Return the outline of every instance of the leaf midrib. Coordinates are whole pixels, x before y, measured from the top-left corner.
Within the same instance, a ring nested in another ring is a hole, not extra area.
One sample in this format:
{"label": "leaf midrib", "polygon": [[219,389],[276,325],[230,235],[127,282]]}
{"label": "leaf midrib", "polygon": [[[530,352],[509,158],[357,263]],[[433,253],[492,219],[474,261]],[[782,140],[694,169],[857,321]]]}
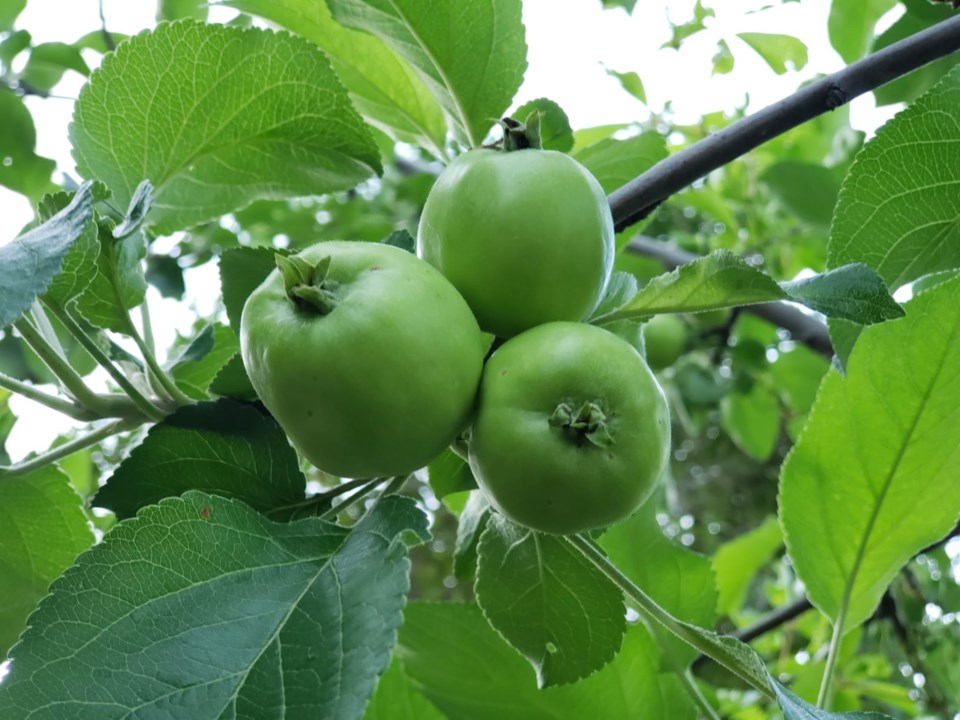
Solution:
{"label": "leaf midrib", "polygon": [[[890,487],[910,444],[911,439],[917,428],[920,419],[923,415],[933,390],[936,386],[946,364],[941,362],[926,390],[893,462],[872,510],[866,526],[852,566],[847,578],[837,615],[837,624],[842,634],[853,591],[867,550],[871,535]],[[955,323],[950,338],[946,344],[948,350],[955,342],[960,324]]]}

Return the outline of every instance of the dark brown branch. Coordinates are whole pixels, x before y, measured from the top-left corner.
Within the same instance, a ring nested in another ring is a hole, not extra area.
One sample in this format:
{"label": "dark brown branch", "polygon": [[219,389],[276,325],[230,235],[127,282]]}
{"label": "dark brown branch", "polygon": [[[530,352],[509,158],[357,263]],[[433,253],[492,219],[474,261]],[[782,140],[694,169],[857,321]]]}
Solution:
{"label": "dark brown branch", "polygon": [[[825,324],[787,304],[778,302],[744,306],[743,311],[753,314],[789,331],[793,340],[804,344],[828,358],[833,356],[833,347]],[[638,235],[627,246],[628,252],[656,259],[669,269],[697,260],[697,256],[662,242]]]}
{"label": "dark brown branch", "polygon": [[664,160],[611,194],[609,198],[616,227],[619,231],[647,216],[659,203],[699,179],[775,137],[909,72],[960,49],[960,15],[949,19],[879,51],[805,87],[788,97],[711,135]]}

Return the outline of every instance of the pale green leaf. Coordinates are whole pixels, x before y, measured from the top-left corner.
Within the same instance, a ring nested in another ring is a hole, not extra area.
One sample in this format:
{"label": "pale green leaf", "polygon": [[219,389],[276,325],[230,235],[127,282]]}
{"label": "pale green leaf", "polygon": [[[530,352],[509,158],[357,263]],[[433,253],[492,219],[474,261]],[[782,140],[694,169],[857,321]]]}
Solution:
{"label": "pale green leaf", "polygon": [[[665,536],[656,519],[656,503],[649,499],[633,516],[610,527],[599,539],[599,543],[615,566],[657,602],[677,618],[697,625],[712,626],[715,620],[717,595],[710,559],[672,542]],[[658,632],[658,639],[662,647],[673,656],[674,662],[683,665],[693,660],[695,653],[690,647],[664,632]]]}
{"label": "pale green leaf", "polygon": [[89,76],[90,70],[77,47],[60,42],[50,42],[37,45],[32,48],[28,59],[21,76],[23,81],[31,87],[41,91],[49,91],[60,81],[67,70],[72,70],[83,76]]}
{"label": "pale green leaf", "polygon": [[345,26],[366,31],[380,39],[414,67],[427,87],[440,104],[457,139],[468,147],[477,147],[499,117],[509,106],[522,81],[526,65],[526,47],[519,0],[475,0],[468,3],[446,0],[425,3],[414,0],[327,0],[333,17]]}
{"label": "pale green leaf", "polygon": [[617,71],[604,66],[605,72],[611,77],[615,78],[626,92],[645,105],[647,101],[645,90],[642,80],[638,74],[632,71],[624,72]]}
{"label": "pale green leaf", "polygon": [[[842,186],[828,245],[827,266],[833,268],[852,262],[863,262],[873,267],[891,290],[930,273],[960,266],[960,149],[960,128],[956,110],[960,103],[960,67],[956,67],[944,80],[882,127],[858,155]],[[860,330],[849,323],[831,321],[831,334],[838,357],[846,359]]]}
{"label": "pale green leaf", "polygon": [[906,318],[866,329],[850,356],[845,377],[834,369],[825,377],[805,430],[781,470],[780,517],[791,557],[813,603],[846,631],[858,625],[871,615],[892,578],[915,552],[942,537],[956,523],[960,510],[956,471],[960,456],[960,277],[925,292],[906,305]]}
{"label": "pale green leaf", "polygon": [[722,426],[737,446],[751,457],[761,462],[768,460],[775,449],[780,430],[780,404],[776,397],[765,387],[759,383],[755,383],[747,393],[731,392],[723,397],[720,404]]}
{"label": "pale green leaf", "polygon": [[605,192],[609,193],[625,184],[667,157],[667,152],[664,137],[657,132],[650,131],[621,140],[606,138],[585,146],[574,153],[573,157],[586,167],[596,178]]}
{"label": "pale green leaf", "polygon": [[560,537],[541,534],[517,525],[495,513],[487,523],[479,543],[476,587],[477,601],[491,625],[514,647],[524,655],[537,671],[538,684],[542,687],[575,682],[611,661],[619,648],[626,624],[622,593],[595,567]]}
{"label": "pale green leaf", "polygon": [[779,524],[775,517],[770,517],[760,525],[747,533],[725,543],[717,549],[712,561],[718,590],[717,609],[720,615],[732,616],[739,611],[745,600],[751,583],[757,572],[767,564],[783,544],[783,539]]}
{"label": "pale green leaf", "polygon": [[672,720],[695,720],[696,712],[676,680],[659,672],[660,660],[658,647],[642,625],[628,627],[620,652],[612,662],[593,675],[575,684],[538,689],[534,669],[492,629],[475,605],[411,603],[405,610],[404,624],[400,630],[396,654],[402,661],[407,675],[418,689],[449,718],[477,720],[557,720],[569,718],[666,718]]}
{"label": "pale green leaf", "polygon": [[421,145],[439,158],[444,158],[446,126],[441,108],[413,69],[382,41],[372,35],[347,28],[333,20],[326,2],[318,0],[227,0],[226,5],[266,18],[314,42],[327,54],[334,69],[348,90],[356,108],[367,121],[396,140]]}
{"label": "pale green leaf", "polygon": [[209,389],[215,378],[227,364],[239,351],[239,340],[235,332],[227,326],[217,324],[212,326],[206,326],[190,345],[185,353],[169,371],[178,385],[191,397],[198,400],[207,399]]}
{"label": "pale green leaf", "polygon": [[161,25],[122,44],[94,74],[76,104],[70,135],[79,172],[103,181],[113,191],[117,204],[126,208],[140,180],[149,179],[155,187],[154,202],[148,221],[160,233],[186,228],[247,205],[255,199],[310,195],[351,187],[380,169],[379,150],[322,52],[311,43],[290,34],[183,21]]}
{"label": "pale green leaf", "polygon": [[13,651],[10,672],[0,687],[0,717],[40,720],[115,720],[137,716],[218,720],[222,718],[305,717],[345,720],[360,717],[377,678],[387,667],[409,585],[407,549],[400,536],[411,531],[426,539],[426,518],[408,498],[386,497],[349,530],[314,518],[283,524],[271,522],[241,503],[194,491],[143,510],[136,518],[119,524],[56,583],[31,618],[31,626]]}
{"label": "pale green leaf", "polygon": [[94,539],[83,512],[81,499],[70,485],[69,478],[58,469],[50,466],[13,479],[0,481],[0,571],[0,655],[1,660],[25,626],[28,614],[45,594],[50,583],[72,564],[76,556],[92,544]]}
{"label": "pale green leaf", "polygon": [[82,235],[92,215],[92,191],[89,184],[85,184],[74,196],[67,206],[44,223],[7,244],[0,247],[0,329],[16,320],[27,310],[37,297],[45,292],[59,273],[72,244]]}
{"label": "pale green leaf", "polygon": [[0,126],[3,130],[0,134],[0,185],[27,196],[33,200],[38,200],[41,195],[54,187],[50,179],[56,164],[53,160],[36,155],[34,151],[36,144],[36,133],[32,116],[20,97],[11,91],[3,90],[0,94]]}
{"label": "pale green leaf", "polygon": [[737,33],[739,38],[757,52],[772,69],[778,74],[784,74],[788,69],[798,71],[806,66],[808,55],[806,45],[796,37],[790,35],[749,32]]}
{"label": "pale green leaf", "polygon": [[830,42],[847,64],[852,63],[865,55],[871,44],[874,36],[874,29],[879,19],[897,4],[897,0],[833,0],[830,10],[828,25]]}
{"label": "pale green leaf", "polygon": [[765,302],[785,298],[785,293],[773,279],[735,254],[725,250],[719,250],[653,279],[628,302],[616,311],[607,315],[603,321],[668,312],[694,312],[737,305]]}
{"label": "pale green leaf", "polygon": [[449,449],[445,449],[441,454],[428,464],[427,468],[428,480],[436,498],[441,500],[450,494],[477,489],[477,485],[469,466],[461,457]]}

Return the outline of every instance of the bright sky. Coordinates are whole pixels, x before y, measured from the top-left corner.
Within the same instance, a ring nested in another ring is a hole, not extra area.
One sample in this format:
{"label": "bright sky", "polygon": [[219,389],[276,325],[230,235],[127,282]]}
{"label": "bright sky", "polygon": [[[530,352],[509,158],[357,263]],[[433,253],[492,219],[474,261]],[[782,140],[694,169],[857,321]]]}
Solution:
{"label": "bright sky", "polygon": [[[574,128],[647,119],[649,110],[626,93],[602,68],[638,72],[644,84],[650,109],[660,112],[669,99],[680,122],[692,121],[708,111],[729,110],[742,104],[747,93],[755,110],[790,94],[802,79],[839,70],[844,64],[827,42],[826,23],[830,0],[806,0],[777,5],[757,13],[769,0],[707,0],[718,16],[707,22],[708,30],[687,41],[680,52],[658,49],[671,37],[667,17],[683,23],[691,18],[695,0],[639,1],[632,17],[621,10],[602,10],[600,0],[523,0],[529,67],[516,104],[538,97],[549,97],[565,109]],[[34,42],[71,41],[99,27],[98,0],[30,0],[17,25],[32,34]],[[60,98],[26,98],[37,126],[37,153],[56,160],[61,171],[75,174],[66,133],[74,100],[84,80],[70,71],[53,92]],[[148,297],[159,347],[171,342],[177,329],[187,332],[194,317],[190,302],[207,314],[212,303],[208,290],[219,286],[213,265],[187,272],[187,305],[162,299],[152,289]],[[54,437],[73,425],[67,418],[16,396],[12,405],[20,420],[6,443],[14,462],[31,452],[46,449]],[[734,36],[743,31],[776,33],[785,31],[800,38],[809,48],[809,63],[801,72],[777,76],[757,55]],[[104,0],[104,11],[110,30],[130,35],[153,25],[156,3],[152,0]],[[0,245],[12,239],[33,214],[24,197],[0,187]],[[876,109],[870,96],[855,99],[851,107],[853,125],[871,133],[894,112],[889,108]],[[711,60],[719,37],[726,38],[736,58],[736,67],[730,75],[711,77]],[[210,20],[221,21],[234,16],[233,11],[213,7]],[[94,67],[100,56],[90,51],[87,60]]]}

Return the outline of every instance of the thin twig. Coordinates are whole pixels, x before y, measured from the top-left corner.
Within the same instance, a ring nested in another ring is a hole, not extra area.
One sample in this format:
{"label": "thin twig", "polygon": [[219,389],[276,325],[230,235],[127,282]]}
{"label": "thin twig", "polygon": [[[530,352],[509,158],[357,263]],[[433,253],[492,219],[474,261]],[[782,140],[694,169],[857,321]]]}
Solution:
{"label": "thin twig", "polygon": [[[833,357],[833,348],[826,325],[816,319],[785,303],[778,302],[744,306],[742,311],[750,313],[789,331],[792,339],[805,345],[828,358]],[[631,253],[656,259],[668,269],[672,269],[695,260],[698,256],[664,243],[640,235],[631,240],[626,249]]]}
{"label": "thin twig", "polygon": [[78,420],[92,420],[97,418],[96,414],[72,401],[45,392],[33,385],[22,381],[0,372],[0,388],[4,388],[33,401]]}
{"label": "thin twig", "polygon": [[61,445],[57,446],[46,452],[28,460],[12,466],[0,466],[0,480],[8,480],[46,466],[66,457],[78,451],[97,444],[107,438],[119,433],[136,427],[141,421],[120,420],[106,423],[93,431]]}
{"label": "thin twig", "polygon": [[667,158],[611,194],[609,198],[616,229],[620,231],[643,218],[668,197],[769,140],[820,115],[839,107],[856,97],[960,49],[960,15],[942,22],[866,57],[833,74],[812,83],[786,98],[730,125]]}
{"label": "thin twig", "polygon": [[104,40],[104,43],[108,51],[114,51],[116,48],[116,43],[111,33],[108,31],[104,12],[103,0],[99,0],[98,7],[99,5],[99,15],[101,23],[101,34]]}

